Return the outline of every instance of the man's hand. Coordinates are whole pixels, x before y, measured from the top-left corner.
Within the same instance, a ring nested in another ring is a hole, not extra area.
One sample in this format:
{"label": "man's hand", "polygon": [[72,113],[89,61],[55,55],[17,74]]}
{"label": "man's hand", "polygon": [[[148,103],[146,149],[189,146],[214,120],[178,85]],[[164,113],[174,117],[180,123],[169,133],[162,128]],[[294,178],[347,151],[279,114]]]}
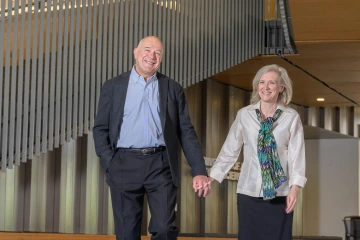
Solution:
{"label": "man's hand", "polygon": [[197,191],[199,197],[203,196],[206,197],[209,193],[210,195],[211,187],[211,183],[213,180],[204,175],[198,175],[193,178],[193,187],[196,193]]}
{"label": "man's hand", "polygon": [[294,209],[295,208],[298,196],[298,192],[299,186],[295,185],[294,185],[292,186],[291,187],[289,193],[287,196],[286,201],[286,210],[285,208],[286,213],[291,213]]}

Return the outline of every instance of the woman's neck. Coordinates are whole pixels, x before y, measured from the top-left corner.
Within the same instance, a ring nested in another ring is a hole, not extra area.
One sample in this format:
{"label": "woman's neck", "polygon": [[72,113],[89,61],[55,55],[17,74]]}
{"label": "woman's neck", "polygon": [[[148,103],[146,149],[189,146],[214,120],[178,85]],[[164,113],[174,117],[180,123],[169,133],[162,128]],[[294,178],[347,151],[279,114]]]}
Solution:
{"label": "woman's neck", "polygon": [[277,108],[277,103],[269,103],[261,101],[260,104],[260,112],[261,112],[264,119],[268,118],[269,117],[273,117],[274,114]]}

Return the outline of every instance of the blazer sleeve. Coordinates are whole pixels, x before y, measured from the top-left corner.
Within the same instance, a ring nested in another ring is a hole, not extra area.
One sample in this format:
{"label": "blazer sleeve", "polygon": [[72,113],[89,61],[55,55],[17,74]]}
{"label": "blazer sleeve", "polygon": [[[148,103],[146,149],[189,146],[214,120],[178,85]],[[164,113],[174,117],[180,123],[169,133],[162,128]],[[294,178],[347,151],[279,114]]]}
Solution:
{"label": "blazer sleeve", "polygon": [[191,168],[193,176],[202,175],[207,175],[205,163],[200,144],[194,128],[191,122],[190,115],[189,117],[188,107],[184,92],[181,86],[179,84],[180,91],[177,98],[178,104],[179,129],[178,135],[183,150],[186,158]]}
{"label": "blazer sleeve", "polygon": [[100,157],[101,162],[105,170],[107,169],[109,163],[113,156],[109,134],[110,116],[112,94],[111,87],[108,81],[103,85],[101,92],[98,105],[98,111],[96,116],[95,123],[93,129],[93,135],[95,147],[96,154]]}

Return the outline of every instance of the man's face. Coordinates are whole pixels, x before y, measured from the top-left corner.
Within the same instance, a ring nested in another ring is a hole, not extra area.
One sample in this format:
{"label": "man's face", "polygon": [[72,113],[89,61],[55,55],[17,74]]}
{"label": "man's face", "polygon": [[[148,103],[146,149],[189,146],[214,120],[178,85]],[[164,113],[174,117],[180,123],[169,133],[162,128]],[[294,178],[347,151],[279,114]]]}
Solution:
{"label": "man's face", "polygon": [[163,47],[162,43],[158,38],[154,37],[148,37],[141,40],[138,47],[134,49],[134,57],[136,61],[135,69],[139,75],[143,76],[146,79],[154,74],[160,66],[162,60],[163,52]]}

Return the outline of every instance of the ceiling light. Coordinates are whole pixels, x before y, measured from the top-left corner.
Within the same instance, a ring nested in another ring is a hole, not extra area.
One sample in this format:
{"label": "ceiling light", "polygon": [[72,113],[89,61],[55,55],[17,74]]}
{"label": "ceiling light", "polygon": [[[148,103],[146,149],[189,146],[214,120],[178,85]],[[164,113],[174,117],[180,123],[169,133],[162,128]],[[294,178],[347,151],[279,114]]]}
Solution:
{"label": "ceiling light", "polygon": [[322,102],[326,100],[323,98],[317,98],[316,100],[320,102]]}

